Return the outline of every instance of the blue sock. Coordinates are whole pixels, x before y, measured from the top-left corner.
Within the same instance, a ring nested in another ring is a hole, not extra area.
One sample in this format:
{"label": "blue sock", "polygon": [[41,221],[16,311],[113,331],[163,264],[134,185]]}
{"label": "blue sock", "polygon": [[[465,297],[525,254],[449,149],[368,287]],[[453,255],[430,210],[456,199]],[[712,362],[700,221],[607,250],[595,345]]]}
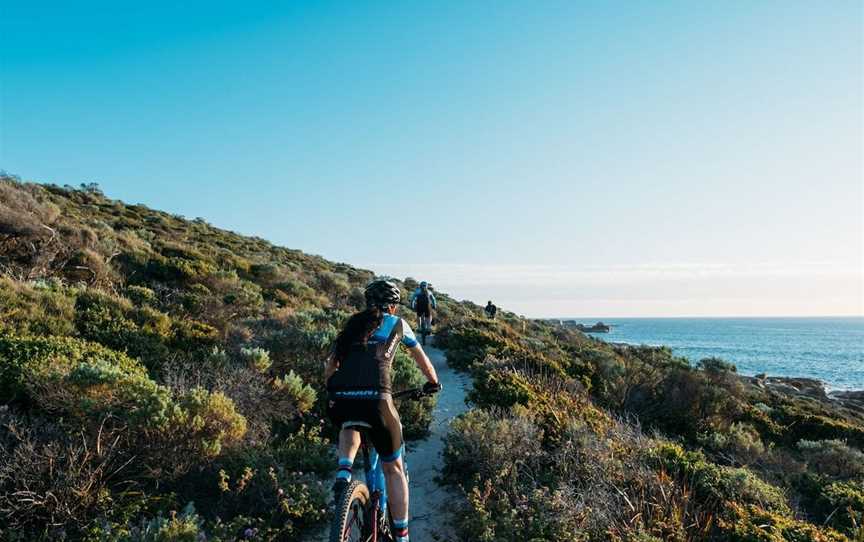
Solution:
{"label": "blue sock", "polygon": [[336,476],[336,480],[345,480],[346,482],[350,482],[352,478],[352,471],[353,461],[346,457],[340,457],[338,461],[338,470]]}
{"label": "blue sock", "polygon": [[395,542],[409,542],[408,518],[398,520],[393,519],[394,534]]}

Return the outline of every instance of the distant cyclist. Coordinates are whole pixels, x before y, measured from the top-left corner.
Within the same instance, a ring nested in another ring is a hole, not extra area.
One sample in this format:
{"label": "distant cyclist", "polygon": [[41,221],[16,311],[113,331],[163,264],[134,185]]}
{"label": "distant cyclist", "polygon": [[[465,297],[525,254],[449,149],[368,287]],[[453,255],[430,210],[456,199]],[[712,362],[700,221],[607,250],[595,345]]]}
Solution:
{"label": "distant cyclist", "polygon": [[432,311],[437,308],[437,302],[429,284],[423,280],[415,291],[412,296],[410,302],[411,307],[417,314],[419,321],[420,329],[426,332],[431,331]]}
{"label": "distant cyclist", "polygon": [[490,299],[484,309],[484,310],[487,316],[491,319],[495,319],[495,317],[497,313],[497,306],[494,305]]}
{"label": "distant cyclist", "polygon": [[404,449],[401,423],[391,395],[391,372],[392,364],[399,342],[407,347],[415,362],[428,381],[422,388],[428,393],[440,391],[441,387],[435,370],[407,322],[394,314],[402,296],[398,286],[389,281],[377,280],[369,284],[365,291],[367,309],[351,316],[337,337],[331,354],[325,363],[325,380],[328,392],[328,416],[341,430],[339,434],[339,454],[337,480],[333,487],[337,498],[351,480],[353,462],[361,443],[360,435],[356,427],[347,427],[346,422],[364,422],[370,426],[369,436],[382,461],[396,542],[408,542],[408,485],[401,457]]}

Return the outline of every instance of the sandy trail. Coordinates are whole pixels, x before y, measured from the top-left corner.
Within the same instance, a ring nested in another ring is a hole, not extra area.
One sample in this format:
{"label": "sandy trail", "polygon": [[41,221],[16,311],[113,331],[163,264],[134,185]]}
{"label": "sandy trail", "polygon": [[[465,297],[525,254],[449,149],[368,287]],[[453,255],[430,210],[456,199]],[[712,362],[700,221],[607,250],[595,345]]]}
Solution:
{"label": "sandy trail", "polygon": [[[467,375],[457,373],[450,368],[443,352],[428,345],[425,349],[437,372],[443,387],[434,410],[429,436],[422,440],[412,441],[407,444],[407,463],[410,476],[411,536],[412,542],[447,542],[458,540],[446,524],[448,504],[453,497],[450,489],[439,485],[436,481],[443,463],[442,453],[444,447],[443,438],[448,432],[451,421],[467,409],[464,400],[471,383]],[[329,534],[329,524],[318,533],[306,539],[310,542],[325,542]]]}

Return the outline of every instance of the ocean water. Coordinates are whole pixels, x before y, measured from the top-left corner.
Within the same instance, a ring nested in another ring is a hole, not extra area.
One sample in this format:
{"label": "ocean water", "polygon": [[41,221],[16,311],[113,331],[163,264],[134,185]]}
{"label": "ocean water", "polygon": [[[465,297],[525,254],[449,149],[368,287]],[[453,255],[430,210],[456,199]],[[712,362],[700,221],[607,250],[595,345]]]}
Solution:
{"label": "ocean water", "polygon": [[[674,354],[687,358],[694,364],[703,358],[715,356],[736,364],[739,373],[746,375],[765,373],[771,376],[809,377],[819,379],[831,390],[864,390],[864,317],[825,318],[605,318],[601,320],[614,326],[611,332],[591,335],[606,341],[633,344],[663,345],[671,347]],[[578,323],[592,324],[599,319],[577,318]]]}

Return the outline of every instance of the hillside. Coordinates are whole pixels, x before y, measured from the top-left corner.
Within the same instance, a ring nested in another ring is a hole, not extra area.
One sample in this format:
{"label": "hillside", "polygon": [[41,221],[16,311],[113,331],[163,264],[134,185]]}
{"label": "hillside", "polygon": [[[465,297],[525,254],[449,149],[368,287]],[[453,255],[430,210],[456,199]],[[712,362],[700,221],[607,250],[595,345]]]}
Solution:
{"label": "hillside", "polygon": [[[109,199],[93,186],[76,189],[30,184],[6,176],[0,179],[0,473],[0,540],[297,540],[327,517],[328,479],[335,464],[322,408],[320,364],[340,324],[362,301],[362,288],[374,274],[170,214]],[[620,540],[864,540],[864,418],[832,401],[790,395],[749,384],[722,360],[710,359],[693,368],[663,348],[614,347],[569,330],[505,313],[494,322],[483,318],[481,307],[440,295],[438,342],[453,365],[472,374],[471,410],[454,424],[445,452],[447,478],[463,495],[452,517],[464,541]],[[407,435],[421,436],[428,425],[430,403],[401,405]],[[396,388],[423,381],[408,359],[397,358]]]}

